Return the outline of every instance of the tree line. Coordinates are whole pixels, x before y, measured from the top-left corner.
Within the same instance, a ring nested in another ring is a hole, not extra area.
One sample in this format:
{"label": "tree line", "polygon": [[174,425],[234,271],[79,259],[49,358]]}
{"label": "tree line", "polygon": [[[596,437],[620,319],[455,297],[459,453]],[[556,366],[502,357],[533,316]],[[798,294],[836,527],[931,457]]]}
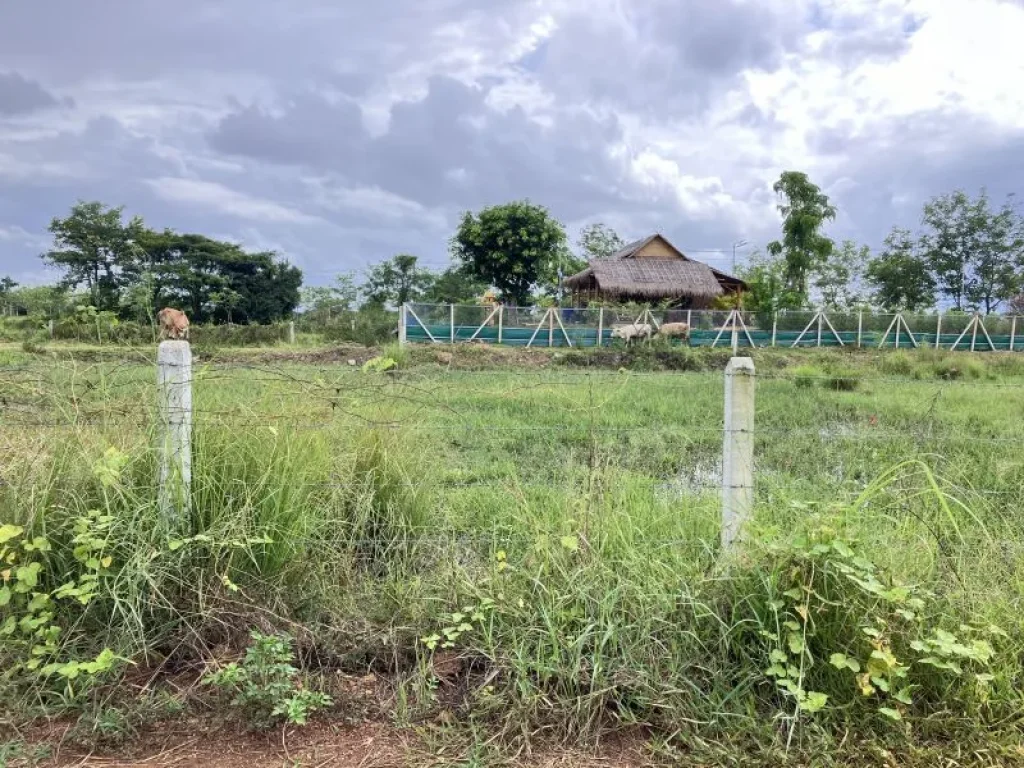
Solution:
{"label": "tree line", "polygon": [[774,186],[783,222],[781,238],[768,244],[766,254],[755,254],[741,274],[751,288],[743,300],[744,308],[759,311],[806,308],[814,304],[831,309],[877,308],[886,311],[924,311],[942,302],[954,311],[967,311],[1024,313],[1024,220],[1011,197],[996,207],[983,189],[975,198],[960,190],[933,198],[924,204],[919,232],[895,226],[885,238],[882,247],[874,256],[869,248],[847,240],[838,245],[822,231],[826,223],[835,219],[838,211],[829,199],[803,172],[784,172]]}
{"label": "tree line", "polygon": [[[361,275],[345,271],[331,285],[302,287],[302,272],[272,251],[248,251],[238,245],[203,235],[151,229],[139,216],[125,221],[123,207],[108,207],[99,202],[78,202],[68,216],[51,220],[52,248],[40,257],[62,274],[55,286],[20,288],[10,277],[0,278],[0,305],[30,314],[55,318],[88,311],[126,320],[149,321],[162,306],[182,308],[195,323],[265,324],[288,318],[300,307],[312,315],[329,317],[354,312],[377,312],[409,302],[456,303],[478,301],[488,289],[504,303],[521,305],[561,299],[561,279],[582,270],[590,259],[607,257],[625,244],[621,236],[601,222],[584,227],[573,249],[563,226],[544,207],[527,201],[517,201],[464,213],[449,243],[450,266],[438,270],[425,267],[416,255],[401,253],[372,266]],[[923,311],[941,302],[957,311],[1024,312],[1024,222],[1011,197],[997,207],[983,190],[975,198],[960,190],[936,197],[924,204],[919,232],[894,227],[878,252],[848,240],[837,244],[824,231],[839,211],[805,173],[786,171],[774,185],[782,222],[781,236],[751,256],[739,273],[750,289],[740,297],[723,298],[721,308],[736,304],[755,312],[822,307],[834,309],[876,308],[885,311]]]}

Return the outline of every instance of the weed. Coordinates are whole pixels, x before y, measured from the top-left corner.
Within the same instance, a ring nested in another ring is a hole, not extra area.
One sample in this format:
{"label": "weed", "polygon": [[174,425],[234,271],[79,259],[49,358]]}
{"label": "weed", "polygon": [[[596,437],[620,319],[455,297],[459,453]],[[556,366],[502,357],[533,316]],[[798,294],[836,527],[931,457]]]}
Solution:
{"label": "weed", "polygon": [[811,366],[799,366],[792,369],[791,374],[794,380],[795,387],[804,388],[808,388],[813,387],[818,380],[822,378],[822,372],[818,369]]}
{"label": "weed", "polygon": [[265,635],[253,630],[250,644],[241,663],[232,663],[204,678],[207,683],[234,694],[231,704],[242,709],[245,718],[255,728],[266,728],[279,718],[295,725],[305,725],[312,713],[331,705],[331,698],[325,694],[304,688],[300,682],[298,669],[292,665],[294,655],[290,638],[280,635]]}

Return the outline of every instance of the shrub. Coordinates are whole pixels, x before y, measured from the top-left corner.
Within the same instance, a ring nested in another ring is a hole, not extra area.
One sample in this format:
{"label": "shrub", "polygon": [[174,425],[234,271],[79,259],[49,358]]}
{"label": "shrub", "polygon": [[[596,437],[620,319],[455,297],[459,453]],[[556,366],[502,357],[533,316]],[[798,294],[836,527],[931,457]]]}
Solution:
{"label": "shrub", "polygon": [[797,387],[804,388],[809,388],[814,386],[815,381],[819,380],[822,376],[822,372],[818,369],[812,366],[798,366],[792,369],[792,376]]}
{"label": "shrub", "polygon": [[862,383],[860,375],[852,371],[838,371],[829,375],[823,383],[824,387],[833,391],[846,392],[856,391]]}
{"label": "shrub", "polygon": [[914,362],[910,355],[901,351],[895,351],[883,354],[881,359],[880,368],[883,374],[894,376],[907,376],[911,375],[914,369]]}
{"label": "shrub", "polygon": [[251,634],[252,641],[241,663],[233,663],[205,677],[205,681],[214,686],[233,693],[232,705],[239,707],[252,726],[259,728],[268,727],[281,718],[294,725],[306,725],[310,714],[333,703],[328,695],[303,688],[299,679],[299,671],[292,663],[294,657],[291,638],[281,635],[265,635],[253,630]]}

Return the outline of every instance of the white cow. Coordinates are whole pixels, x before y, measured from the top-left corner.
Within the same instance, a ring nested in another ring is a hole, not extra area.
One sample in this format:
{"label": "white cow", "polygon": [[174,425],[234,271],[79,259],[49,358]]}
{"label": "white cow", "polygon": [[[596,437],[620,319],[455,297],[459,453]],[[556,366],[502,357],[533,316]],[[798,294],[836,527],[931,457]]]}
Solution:
{"label": "white cow", "polygon": [[619,325],[613,326],[611,334],[612,338],[623,339],[629,345],[652,336],[652,326],[649,324],[634,324]]}

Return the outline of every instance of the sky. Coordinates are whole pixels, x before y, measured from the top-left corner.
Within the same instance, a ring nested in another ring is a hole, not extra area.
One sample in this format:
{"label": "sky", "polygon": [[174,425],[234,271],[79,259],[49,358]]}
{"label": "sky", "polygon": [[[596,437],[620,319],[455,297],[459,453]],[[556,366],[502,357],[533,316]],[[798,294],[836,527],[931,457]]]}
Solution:
{"label": "sky", "polygon": [[892,225],[916,227],[926,199],[959,188],[1003,198],[1024,175],[1024,0],[373,0],[103,0],[4,0],[0,5],[0,271],[27,285],[54,280],[38,256],[49,247],[48,224],[82,198],[121,206],[153,227],[198,232],[277,252],[302,268],[308,284],[321,284],[404,251],[435,267],[448,264],[447,245],[463,212],[524,197],[547,207],[574,240],[581,226],[600,220],[631,240],[659,231],[694,257],[728,270],[734,242],[745,240],[740,256],[778,236],[780,220],[771,186],[783,170],[806,171],[840,209],[828,234],[878,248]]}

